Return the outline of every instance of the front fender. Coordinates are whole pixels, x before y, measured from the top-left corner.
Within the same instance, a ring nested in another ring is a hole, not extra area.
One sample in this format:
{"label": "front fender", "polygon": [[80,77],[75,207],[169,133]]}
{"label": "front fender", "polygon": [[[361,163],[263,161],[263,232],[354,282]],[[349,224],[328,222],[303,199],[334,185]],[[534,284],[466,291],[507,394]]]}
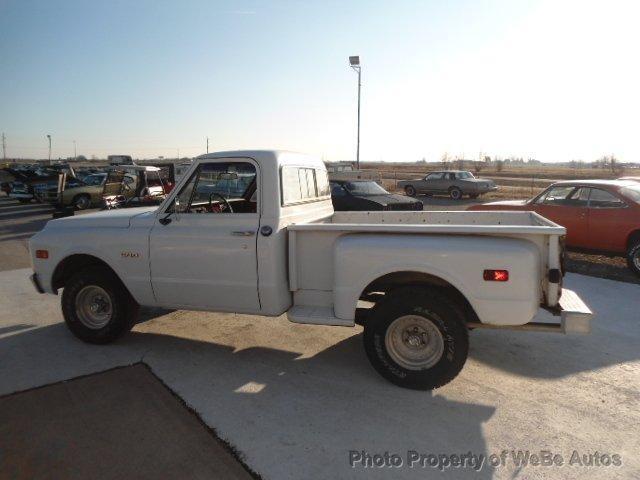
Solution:
{"label": "front fender", "polygon": [[[541,295],[540,253],[533,243],[522,239],[475,236],[379,234],[363,235],[344,235],[334,242],[334,312],[336,317],[353,321],[358,300],[365,288],[373,281],[390,273],[401,272],[419,272],[440,278],[454,287],[468,300],[481,322],[498,325],[521,325],[529,322],[538,311]],[[510,277],[508,282],[488,282],[483,279],[484,269],[509,269]]]}
{"label": "front fender", "polygon": [[[32,256],[33,269],[37,273],[43,288],[48,293],[56,293],[53,287],[53,276],[56,269],[63,261],[73,255],[90,255],[100,260],[109,266],[118,276],[137,302],[142,305],[155,305],[155,300],[151,286],[149,268],[148,245],[148,235],[134,229],[110,228],[74,229],[46,229],[30,239],[29,245]],[[37,249],[46,249],[49,253],[49,259],[36,259],[33,253]]]}

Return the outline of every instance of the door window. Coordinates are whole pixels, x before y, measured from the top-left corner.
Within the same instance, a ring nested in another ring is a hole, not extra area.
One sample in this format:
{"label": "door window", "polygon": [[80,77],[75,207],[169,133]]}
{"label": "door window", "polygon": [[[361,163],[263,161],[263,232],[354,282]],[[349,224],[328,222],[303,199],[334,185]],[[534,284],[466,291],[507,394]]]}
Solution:
{"label": "door window", "polygon": [[591,188],[591,193],[589,199],[589,208],[622,208],[626,206],[624,202],[609,192],[601,189],[595,188]]}
{"label": "door window", "polygon": [[440,180],[443,178],[444,174],[442,173],[431,173],[425,177],[425,180],[431,181],[434,180]]}
{"label": "door window", "polygon": [[170,211],[178,213],[257,213],[257,198],[256,169],[253,164],[246,162],[226,162],[222,163],[204,163],[198,168],[176,196]]}
{"label": "door window", "polygon": [[559,186],[551,188],[536,201],[537,204],[552,205],[566,205],[568,200],[571,193],[573,193],[576,187],[574,186]]}

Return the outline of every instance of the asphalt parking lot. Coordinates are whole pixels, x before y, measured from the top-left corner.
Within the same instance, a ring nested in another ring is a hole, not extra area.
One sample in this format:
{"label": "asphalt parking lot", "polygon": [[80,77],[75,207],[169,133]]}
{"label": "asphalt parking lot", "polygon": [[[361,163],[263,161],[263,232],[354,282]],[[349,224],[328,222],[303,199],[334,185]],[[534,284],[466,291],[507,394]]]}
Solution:
{"label": "asphalt parking lot", "polygon": [[[13,393],[141,362],[229,445],[248,467],[264,478],[640,478],[640,285],[570,274],[565,278],[567,286],[577,291],[596,313],[592,335],[569,337],[548,333],[473,330],[470,357],[459,378],[435,392],[405,391],[381,379],[368,364],[362,348],[361,329],[290,324],[285,318],[146,309],[133,332],[112,346],[87,346],[70,335],[62,322],[58,297],[37,294],[28,282],[24,242],[47,217],[0,219],[0,401],[17,398]],[[434,466],[408,462],[414,450],[419,455],[472,455],[484,458],[482,468],[447,466],[444,459]],[[522,466],[513,461],[510,451],[548,452],[563,458],[563,466]],[[398,454],[404,462],[398,467],[365,467],[356,459],[364,455]],[[105,435],[128,435],[99,423],[86,424],[103,443],[80,445],[90,452],[98,444],[104,445]],[[0,463],[14,437],[0,420]],[[603,456],[618,455],[623,465],[602,465]],[[114,464],[102,466],[102,478],[115,478]],[[116,401],[98,407],[116,412],[127,407]],[[37,435],[39,423],[25,417],[25,428]],[[506,449],[505,463],[491,467],[489,457],[499,459]],[[141,459],[138,479],[151,476]],[[65,453],[63,441],[55,445],[61,455]],[[576,451],[580,463],[568,464]],[[58,428],[66,428],[61,416]]]}

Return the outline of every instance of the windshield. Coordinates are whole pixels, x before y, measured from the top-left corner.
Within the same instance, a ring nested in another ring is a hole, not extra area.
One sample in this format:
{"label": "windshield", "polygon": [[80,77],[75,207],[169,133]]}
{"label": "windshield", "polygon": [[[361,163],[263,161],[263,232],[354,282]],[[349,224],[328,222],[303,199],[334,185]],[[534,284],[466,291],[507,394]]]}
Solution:
{"label": "windshield", "polygon": [[368,182],[348,182],[343,185],[345,189],[354,195],[377,195],[390,194],[373,180]]}
{"label": "windshield", "polygon": [[627,187],[621,189],[621,193],[630,199],[637,203],[640,203],[640,184],[636,185]]}
{"label": "windshield", "polygon": [[105,182],[107,175],[105,174],[101,175],[89,175],[84,178],[84,182],[88,185],[93,186],[97,186],[101,185]]}

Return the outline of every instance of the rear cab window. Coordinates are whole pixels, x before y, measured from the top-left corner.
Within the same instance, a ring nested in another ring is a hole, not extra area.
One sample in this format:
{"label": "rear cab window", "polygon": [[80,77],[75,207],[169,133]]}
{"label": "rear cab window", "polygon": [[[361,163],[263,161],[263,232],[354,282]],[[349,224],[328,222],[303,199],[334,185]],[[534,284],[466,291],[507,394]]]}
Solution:
{"label": "rear cab window", "polygon": [[330,198],[330,187],[326,170],[308,167],[283,166],[281,169],[281,182],[282,206],[294,205],[295,204],[325,200]]}

